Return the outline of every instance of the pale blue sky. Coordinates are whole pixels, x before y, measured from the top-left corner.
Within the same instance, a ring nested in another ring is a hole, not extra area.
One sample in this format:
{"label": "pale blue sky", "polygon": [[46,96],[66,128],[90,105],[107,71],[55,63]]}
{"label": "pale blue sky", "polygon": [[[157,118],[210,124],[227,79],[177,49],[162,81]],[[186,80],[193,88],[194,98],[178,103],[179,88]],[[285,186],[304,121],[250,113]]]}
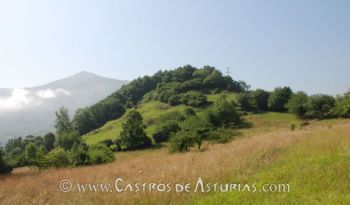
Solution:
{"label": "pale blue sky", "polygon": [[113,78],[130,80],[141,75],[150,75],[160,69],[170,69],[186,64],[197,66],[212,65],[224,71],[227,66],[231,67],[232,76],[236,79],[244,80],[253,86],[270,90],[278,85],[289,85],[295,90],[304,90],[310,93],[326,93],[335,94],[347,91],[350,85],[350,1],[344,0],[274,0],[244,0],[240,1],[228,0],[138,0],[113,1],[105,0],[0,0],[0,87],[19,87],[39,85],[84,70]]}

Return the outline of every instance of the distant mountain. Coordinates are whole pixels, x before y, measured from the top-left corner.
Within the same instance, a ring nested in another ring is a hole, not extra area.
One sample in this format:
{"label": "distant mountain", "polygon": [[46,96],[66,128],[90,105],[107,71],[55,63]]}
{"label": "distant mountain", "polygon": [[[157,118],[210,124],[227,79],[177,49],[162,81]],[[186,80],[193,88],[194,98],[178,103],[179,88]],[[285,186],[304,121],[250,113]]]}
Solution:
{"label": "distant mountain", "polygon": [[13,137],[24,136],[31,134],[39,135],[49,131],[53,131],[53,127],[55,116],[55,111],[62,106],[66,106],[73,115],[77,109],[91,105],[106,97],[121,87],[122,85],[127,83],[127,81],[117,80],[96,75],[95,74],[83,71],[70,77],[52,82],[45,85],[35,87],[19,89],[14,89],[0,88],[0,142],[2,145],[9,136]]}

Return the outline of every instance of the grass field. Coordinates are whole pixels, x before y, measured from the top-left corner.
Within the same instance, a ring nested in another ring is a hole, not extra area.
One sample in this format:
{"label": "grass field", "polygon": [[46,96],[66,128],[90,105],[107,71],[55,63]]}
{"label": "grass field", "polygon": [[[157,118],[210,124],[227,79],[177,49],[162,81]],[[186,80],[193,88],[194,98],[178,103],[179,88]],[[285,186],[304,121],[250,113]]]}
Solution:
{"label": "grass field", "polygon": [[[290,123],[301,123],[292,116],[287,114],[267,113],[244,116],[253,123],[253,127],[240,130],[243,136],[227,144],[204,145],[204,151],[199,151],[195,149],[188,153],[180,154],[169,154],[166,144],[152,149],[138,151],[117,153],[114,163],[68,169],[51,169],[40,172],[26,168],[17,169],[9,176],[0,176],[0,198],[1,204],[17,204],[25,202],[29,204],[170,204],[347,204],[350,200],[350,120],[340,120],[314,121],[308,126],[291,131]],[[256,182],[258,186],[268,183],[277,183],[290,184],[291,189],[289,193],[233,192],[220,193],[216,192],[203,193],[147,192],[125,192],[121,193],[111,192],[83,193],[74,188],[71,192],[65,193],[61,192],[58,187],[59,183],[62,179],[69,179],[74,183],[106,183],[113,184],[116,177],[121,177],[128,183],[187,183],[195,184],[199,176],[206,182],[217,183],[234,183],[251,184]]]}

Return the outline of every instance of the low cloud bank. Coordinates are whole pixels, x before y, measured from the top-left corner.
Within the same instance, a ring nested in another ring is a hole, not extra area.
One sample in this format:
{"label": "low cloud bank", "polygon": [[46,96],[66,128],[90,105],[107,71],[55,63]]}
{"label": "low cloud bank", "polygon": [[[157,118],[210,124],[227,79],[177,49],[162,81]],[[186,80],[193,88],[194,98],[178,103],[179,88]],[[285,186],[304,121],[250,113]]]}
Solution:
{"label": "low cloud bank", "polygon": [[8,96],[0,96],[0,112],[12,111],[16,111],[27,107],[40,105],[42,103],[46,100],[49,99],[56,98],[62,96],[68,96],[72,94],[68,91],[61,88],[56,88],[58,89],[45,89],[37,91],[34,92],[29,90],[23,89],[14,89],[12,90],[10,95]]}

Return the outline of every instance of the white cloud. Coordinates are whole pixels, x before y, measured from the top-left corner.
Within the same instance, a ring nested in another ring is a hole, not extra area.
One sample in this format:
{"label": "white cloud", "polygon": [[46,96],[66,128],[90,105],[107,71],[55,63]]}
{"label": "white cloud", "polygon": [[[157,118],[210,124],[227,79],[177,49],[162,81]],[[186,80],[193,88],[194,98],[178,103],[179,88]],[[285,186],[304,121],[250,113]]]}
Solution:
{"label": "white cloud", "polygon": [[55,98],[59,96],[68,96],[72,94],[68,91],[61,88],[58,88],[54,90],[50,89],[40,90],[36,92],[36,95],[41,98]]}
{"label": "white cloud", "polygon": [[0,95],[0,112],[9,111],[16,111],[25,108],[25,107],[34,106],[40,105],[44,100],[52,98],[56,98],[62,96],[68,96],[72,94],[68,91],[61,88],[58,88],[54,90],[50,89],[46,89],[37,91],[34,93],[28,90],[24,89],[14,89],[12,90],[10,95],[9,96],[1,97]]}
{"label": "white cloud", "polygon": [[36,95],[41,98],[54,98],[56,97],[55,92],[50,89],[45,89],[47,90],[40,90],[36,92]]}
{"label": "white cloud", "polygon": [[31,96],[29,91],[24,89],[13,89],[10,96],[8,97],[1,97],[0,100],[0,111],[7,110],[11,111],[20,109],[29,104],[33,101],[33,97]]}

